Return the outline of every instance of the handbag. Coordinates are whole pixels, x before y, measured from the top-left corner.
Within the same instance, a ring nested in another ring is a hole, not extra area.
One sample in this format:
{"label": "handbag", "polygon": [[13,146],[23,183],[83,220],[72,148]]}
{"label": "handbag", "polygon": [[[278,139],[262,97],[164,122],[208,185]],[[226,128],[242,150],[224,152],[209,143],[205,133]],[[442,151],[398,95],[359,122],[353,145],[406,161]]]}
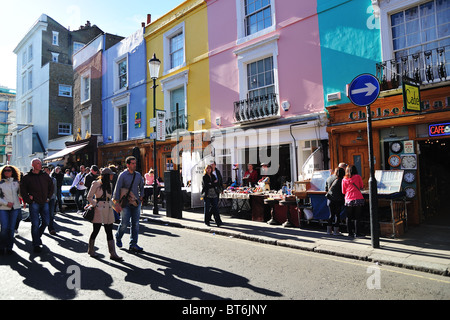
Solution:
{"label": "handbag", "polygon": [[90,222],[92,222],[93,219],[95,214],[95,207],[91,205],[89,205],[85,210],[82,215],[84,219]]}
{"label": "handbag", "polygon": [[74,195],[75,194],[77,190],[77,186],[72,186],[74,187],[71,187],[69,191],[70,193],[70,194]]}
{"label": "handbag", "polygon": [[136,173],[134,172],[133,178],[127,193],[120,198],[119,203],[122,208],[123,208],[129,204],[129,195],[134,182]]}

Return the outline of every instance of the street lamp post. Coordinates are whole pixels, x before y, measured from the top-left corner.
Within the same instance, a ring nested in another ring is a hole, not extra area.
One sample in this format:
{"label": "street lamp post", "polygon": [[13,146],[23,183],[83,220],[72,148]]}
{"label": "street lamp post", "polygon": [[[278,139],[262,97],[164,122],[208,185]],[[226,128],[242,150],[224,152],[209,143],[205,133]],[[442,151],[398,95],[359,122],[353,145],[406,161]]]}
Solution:
{"label": "street lamp post", "polygon": [[[153,113],[156,120],[156,79],[158,78],[161,61],[157,59],[155,53],[154,53],[152,58],[148,62],[149,72],[151,77],[153,81]],[[153,209],[153,214],[158,215],[157,194],[157,181],[158,177],[157,164],[157,151],[156,147],[157,143],[156,128],[155,126],[153,153],[154,173],[153,192],[154,190]]]}

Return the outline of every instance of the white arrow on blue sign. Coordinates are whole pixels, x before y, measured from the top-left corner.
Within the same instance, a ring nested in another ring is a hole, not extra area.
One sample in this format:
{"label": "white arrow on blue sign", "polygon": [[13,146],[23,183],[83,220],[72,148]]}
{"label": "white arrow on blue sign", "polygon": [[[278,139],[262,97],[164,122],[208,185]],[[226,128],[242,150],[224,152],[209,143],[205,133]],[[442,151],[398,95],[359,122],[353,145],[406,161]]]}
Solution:
{"label": "white arrow on blue sign", "polygon": [[367,106],[371,104],[378,98],[380,91],[380,85],[377,78],[370,74],[362,74],[354,78],[349,87],[348,92],[348,96],[352,103],[358,106]]}

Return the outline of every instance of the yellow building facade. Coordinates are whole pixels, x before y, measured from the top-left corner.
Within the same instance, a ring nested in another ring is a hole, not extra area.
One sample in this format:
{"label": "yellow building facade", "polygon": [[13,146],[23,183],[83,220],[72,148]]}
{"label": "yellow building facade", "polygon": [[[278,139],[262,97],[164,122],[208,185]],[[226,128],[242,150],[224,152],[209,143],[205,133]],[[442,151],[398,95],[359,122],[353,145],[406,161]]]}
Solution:
{"label": "yellow building facade", "polygon": [[[194,143],[193,134],[211,129],[210,116],[210,91],[208,49],[207,7],[204,0],[188,0],[146,26],[144,38],[146,42],[147,60],[151,59],[154,53],[161,62],[159,75],[156,81],[156,109],[165,111],[166,119],[165,142],[157,142],[157,162],[158,176],[162,176],[164,172],[177,167],[182,169],[192,166],[194,149],[200,150],[205,147],[204,143]],[[148,117],[147,136],[151,136],[154,129],[150,124],[150,119],[154,118],[153,107],[153,82],[147,68],[147,113]],[[153,151],[153,142],[144,148],[147,155],[151,155]],[[147,156],[148,162],[145,167],[154,168],[153,157]],[[189,180],[188,170],[183,170],[183,179],[186,184]],[[178,152],[174,151],[176,146],[183,145]],[[203,156],[196,154],[196,159]],[[177,136],[181,142],[177,143]],[[178,153],[179,159],[175,159]]]}
{"label": "yellow building facade", "polygon": [[[194,131],[201,122],[203,130],[211,128],[210,119],[209,70],[208,53],[207,10],[205,1],[201,0],[186,1],[163,16],[146,26],[145,37],[148,59],[152,59],[153,53],[161,62],[160,75],[156,82],[158,86],[156,90],[156,105],[158,109],[166,111],[166,119],[172,119],[176,102],[179,103],[180,113],[183,108],[187,119],[187,131]],[[153,115],[153,82],[147,69],[147,111],[149,116]],[[154,129],[148,126],[147,137]]]}

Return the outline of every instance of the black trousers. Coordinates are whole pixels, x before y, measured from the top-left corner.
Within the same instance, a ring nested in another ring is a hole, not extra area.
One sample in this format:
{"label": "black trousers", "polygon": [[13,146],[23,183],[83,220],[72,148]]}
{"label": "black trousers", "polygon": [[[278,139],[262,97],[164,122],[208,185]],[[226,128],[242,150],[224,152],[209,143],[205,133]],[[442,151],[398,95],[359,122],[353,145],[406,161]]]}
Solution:
{"label": "black trousers", "polygon": [[350,236],[351,235],[360,235],[360,227],[359,222],[361,217],[362,211],[362,206],[345,206],[347,217],[346,223],[347,225],[347,230]]}
{"label": "black trousers", "polygon": [[329,226],[339,227],[341,220],[341,216],[340,218],[341,213],[344,208],[344,203],[342,202],[330,201],[329,205],[330,215],[328,221],[328,226]]}

